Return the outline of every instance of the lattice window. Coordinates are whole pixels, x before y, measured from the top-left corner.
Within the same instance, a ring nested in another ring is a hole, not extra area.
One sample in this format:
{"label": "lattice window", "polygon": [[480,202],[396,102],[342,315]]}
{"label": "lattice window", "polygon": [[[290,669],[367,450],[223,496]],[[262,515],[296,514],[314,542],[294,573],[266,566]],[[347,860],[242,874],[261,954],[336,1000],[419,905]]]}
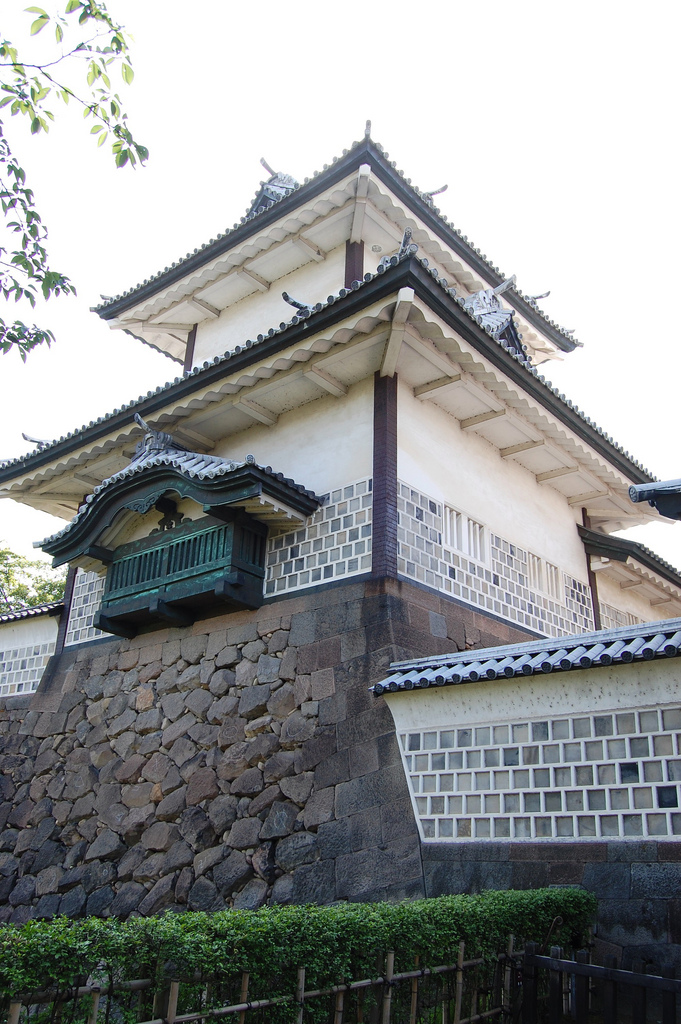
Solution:
{"label": "lattice window", "polygon": [[528,574],[530,587],[536,590],[545,591],[544,574],[544,568],[542,559],[538,556],[528,552]]}
{"label": "lattice window", "polygon": [[449,507],[445,505],[444,514],[444,543],[478,561],[486,562],[486,536],[484,526],[464,513]]}
{"label": "lattice window", "polygon": [[562,584],[562,574],[559,568],[551,563],[545,562],[546,578],[546,592],[555,600],[564,601],[565,596]]}
{"label": "lattice window", "polygon": [[[543,591],[530,585],[529,553],[523,548],[505,539],[478,523],[478,554],[484,554],[484,562],[455,548],[458,527],[461,547],[469,544],[467,521],[476,522],[454,508],[445,506],[401,481],[398,496],[398,573],[540,633],[557,636],[592,630],[594,626],[588,586],[566,576],[558,567],[543,560],[546,587]],[[475,535],[469,545],[475,549]]]}

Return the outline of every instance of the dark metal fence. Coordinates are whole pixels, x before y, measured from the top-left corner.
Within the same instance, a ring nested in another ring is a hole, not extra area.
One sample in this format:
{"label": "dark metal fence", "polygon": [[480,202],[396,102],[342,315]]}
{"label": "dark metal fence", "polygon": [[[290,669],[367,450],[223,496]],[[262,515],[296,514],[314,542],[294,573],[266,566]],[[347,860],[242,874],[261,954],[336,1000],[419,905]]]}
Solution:
{"label": "dark metal fence", "polygon": [[579,951],[574,960],[564,959],[560,947],[552,947],[548,956],[540,955],[536,943],[526,945],[522,975],[522,1024],[560,1024],[562,1020],[585,1024],[594,1021],[604,1024],[645,1024],[650,1020],[667,1024],[677,1024],[677,999],[681,992],[681,980],[675,980],[673,968],[665,968],[660,975],[647,972],[643,963],[634,963],[632,971],[617,969],[615,957],[606,957],[604,966],[590,964],[587,951]]}
{"label": "dark metal fence", "polygon": [[492,959],[466,958],[464,942],[460,943],[456,962],[430,968],[420,967],[416,957],[413,970],[394,972],[395,956],[391,951],[378,965],[376,975],[315,989],[306,985],[306,968],[300,967],[289,992],[273,978],[264,991],[255,985],[247,972],[228,981],[191,979],[156,982],[150,979],[85,984],[66,990],[49,990],[18,995],[5,1002],[7,1024],[189,1024],[238,1017],[238,1024],[472,1024],[479,1021],[499,1021],[505,1024],[625,1024],[676,1024],[681,983],[670,968],[654,975],[638,963],[631,972],[617,968],[614,956],[602,966],[589,963],[589,954],[582,950],[574,959],[565,958],[560,947],[551,947],[549,955],[534,943],[515,951],[511,935],[505,951]]}

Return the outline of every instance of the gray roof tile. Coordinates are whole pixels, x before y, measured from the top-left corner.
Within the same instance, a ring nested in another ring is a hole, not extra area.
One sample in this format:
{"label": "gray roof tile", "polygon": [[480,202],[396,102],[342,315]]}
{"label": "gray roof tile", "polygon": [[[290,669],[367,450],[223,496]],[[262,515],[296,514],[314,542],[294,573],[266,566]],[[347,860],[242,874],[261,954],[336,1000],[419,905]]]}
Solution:
{"label": "gray roof tile", "polygon": [[102,481],[85,499],[72,520],[61,530],[43,540],[39,546],[48,545],[68,535],[88,512],[90,507],[102,492],[110,489],[120,482],[143,472],[151,467],[162,466],[171,467],[190,479],[203,480],[211,480],[228,474],[246,465],[254,466],[274,479],[284,483],[294,490],[313,498],[317,497],[314,493],[281,474],[273,471],[271,467],[258,466],[252,456],[247,456],[243,463],[204,454],[193,453],[180,449],[159,450],[153,449],[148,453],[134,458],[130,465]]}
{"label": "gray roof tile", "polygon": [[8,623],[20,620],[48,615],[55,615],[63,611],[64,607],[63,602],[54,602],[18,609],[8,613],[0,614],[0,624]]}
{"label": "gray roof tile", "polygon": [[399,692],[415,689],[475,682],[485,679],[491,680],[577,669],[586,669],[658,658],[675,657],[681,654],[681,618],[598,631],[567,637],[548,639],[393,663],[390,674],[370,688],[376,697],[388,692]]}

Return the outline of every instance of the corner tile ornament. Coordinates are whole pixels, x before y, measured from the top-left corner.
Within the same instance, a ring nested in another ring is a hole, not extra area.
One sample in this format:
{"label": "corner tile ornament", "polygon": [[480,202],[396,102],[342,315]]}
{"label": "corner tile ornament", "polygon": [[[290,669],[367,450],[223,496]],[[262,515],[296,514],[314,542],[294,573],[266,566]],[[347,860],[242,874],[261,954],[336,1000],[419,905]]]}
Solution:
{"label": "corner tile ornament", "polygon": [[681,478],[673,480],[648,484],[630,486],[629,491],[630,500],[634,503],[646,501],[663,516],[670,519],[681,520]]}
{"label": "corner tile ornament", "polygon": [[265,182],[261,182],[260,189],[252,203],[247,216],[253,216],[263,212],[299,188],[299,183],[290,175],[274,171],[263,158],[260,162],[269,173],[271,177]]}
{"label": "corner tile ornament", "polygon": [[466,311],[477,319],[486,328],[490,331],[497,340],[503,338],[513,350],[520,355],[524,355],[522,342],[515,327],[512,310],[504,308],[499,297],[509,289],[515,286],[516,278],[514,274],[495,288],[482,289],[463,299],[463,306]]}

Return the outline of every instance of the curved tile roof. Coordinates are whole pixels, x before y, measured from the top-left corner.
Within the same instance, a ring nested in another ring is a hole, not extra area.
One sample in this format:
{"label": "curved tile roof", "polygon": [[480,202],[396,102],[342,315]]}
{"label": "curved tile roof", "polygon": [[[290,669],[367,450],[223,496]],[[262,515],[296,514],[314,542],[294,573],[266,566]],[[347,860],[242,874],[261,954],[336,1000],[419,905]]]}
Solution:
{"label": "curved tile roof", "polygon": [[516,677],[599,667],[680,656],[681,652],[681,618],[558,638],[464,652],[447,656],[394,663],[388,676],[370,688],[374,696],[417,689]]}
{"label": "curved tile roof", "polygon": [[40,542],[41,547],[62,539],[78,526],[99,496],[121,482],[154,467],[166,466],[174,469],[184,477],[200,481],[217,479],[245,466],[253,466],[273,479],[314,500],[319,500],[316,494],[283,475],[272,470],[270,466],[264,467],[257,464],[253,456],[247,455],[243,463],[208,455],[195,453],[179,449],[160,451],[156,449],[147,454],[133,459],[129,466],[107,478],[88,495],[74,517],[64,528]]}
{"label": "curved tile roof", "polygon": [[103,425],[126,412],[133,412],[149,399],[166,394],[170,397],[174,389],[194,379],[200,388],[202,375],[221,365],[229,372],[227,365],[232,358],[252,350],[311,318],[335,304],[341,303],[366,285],[410,261],[423,268],[442,292],[501,349],[513,362],[518,364],[540,384],[543,389],[590,428],[635,469],[650,481],[658,479],[561,392],[552,385],[531,363],[526,353],[517,352],[484,323],[483,318],[466,309],[466,299],[458,295],[445,279],[439,277],[437,269],[429,266],[428,260],[406,253],[402,258],[394,256],[374,274],[366,273],[361,281],[354,281],[350,288],[341,288],[337,294],[328,296],[327,300],[300,311],[290,319],[234,348],[179,377],[93,421],[45,445],[38,451],[7,461],[0,469],[0,481],[13,466],[30,468],[31,460],[40,457],[42,463],[47,455],[60,444],[78,438],[99,425]]}
{"label": "curved tile roof", "polygon": [[[227,229],[157,273],[116,296],[108,298],[92,309],[102,315],[123,299],[132,299],[138,293],[188,264],[193,265],[198,260],[202,264],[211,259],[218,249],[222,251],[230,238],[244,226],[285,200],[291,195],[317,179],[321,180],[337,165],[357,150],[366,149],[369,156],[372,151],[387,164],[401,182],[449,231],[453,232],[476,259],[488,269],[492,276],[502,280],[506,277],[497,266],[477,247],[473,245],[465,234],[443,215],[433,202],[431,194],[420,190],[389,157],[389,153],[368,135],[363,140],[352,143],[349,149],[343,149],[341,157],[333,157],[330,164],[324,164],[322,172],[314,171],[312,178],[306,177],[301,185],[288,175],[275,175],[271,181],[281,178],[281,187],[267,190],[268,182],[262,185],[245,214],[231,229]],[[570,350],[580,344],[572,335],[540,309],[535,299],[514,286],[510,290],[519,299],[533,310],[548,326],[561,335]],[[266,194],[266,203],[259,201]]]}
{"label": "curved tile roof", "polygon": [[14,610],[8,613],[0,614],[0,624],[10,623],[10,622],[47,615],[55,615],[64,610],[64,602],[52,602]]}

